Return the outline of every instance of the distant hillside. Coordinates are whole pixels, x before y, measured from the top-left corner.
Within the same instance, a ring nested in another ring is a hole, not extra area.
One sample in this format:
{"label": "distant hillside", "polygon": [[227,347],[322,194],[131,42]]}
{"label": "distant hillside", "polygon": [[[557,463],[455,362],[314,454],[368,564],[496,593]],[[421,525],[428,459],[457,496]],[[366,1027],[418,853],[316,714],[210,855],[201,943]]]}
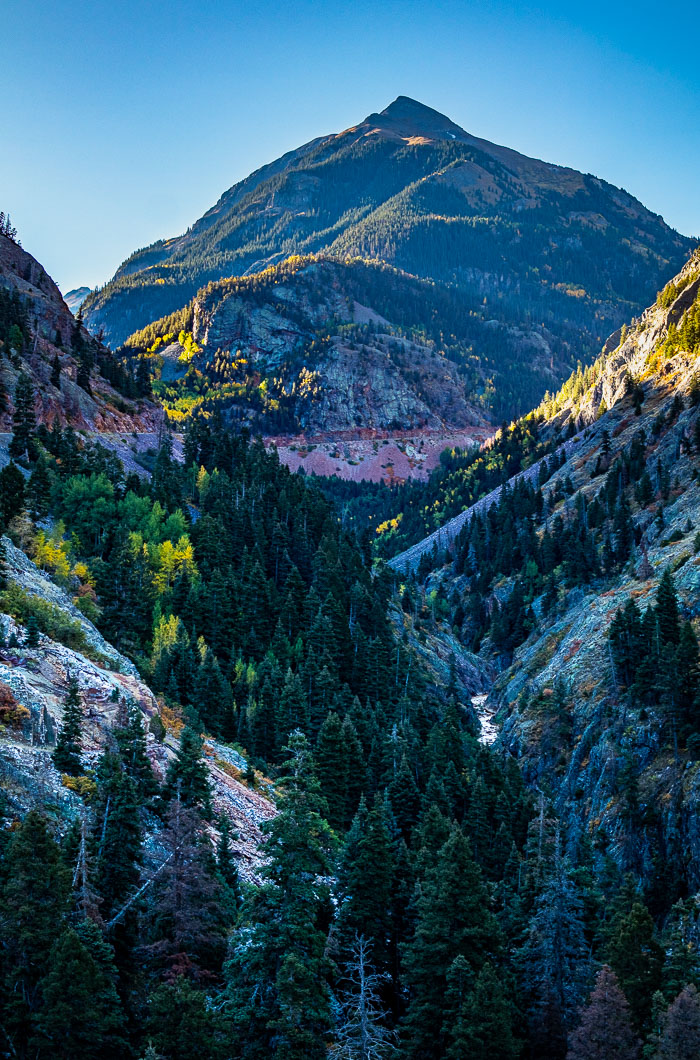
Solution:
{"label": "distant hillside", "polygon": [[73,314],[76,314],[78,310],[89,294],[91,289],[89,287],[83,286],[69,291],[64,297],[65,302]]}
{"label": "distant hillside", "polygon": [[197,408],[218,405],[265,432],[332,431],[483,426],[493,417],[504,416],[522,400],[538,401],[545,380],[553,383],[564,372],[567,361],[554,359],[551,348],[555,340],[546,329],[535,335],[526,328],[501,330],[484,321],[478,305],[454,289],[430,283],[381,264],[316,257],[295,258],[251,277],[212,282],[184,310],[158,321],[128,338],[129,346],[149,353],[155,373],[161,377],[154,387],[172,417],[178,419]]}
{"label": "distant hillside", "polygon": [[[153,320],[184,307],[203,285],[224,277],[258,272],[296,253],[379,260],[459,291],[470,313],[491,329],[489,343],[483,330],[473,343],[473,357],[490,359],[492,348],[524,339],[518,364],[528,376],[522,392],[511,379],[511,397],[492,410],[497,418],[523,412],[568,375],[578,359],[592,360],[609,332],[640,311],[687,257],[691,244],[630,195],[597,178],[537,160],[473,137],[440,113],[401,96],[384,111],[339,134],[321,137],[266,166],[225,192],[217,204],[180,237],[160,241],[132,255],[103,289],[87,297],[84,308],[88,326],[116,345]],[[427,324],[434,306],[416,304],[417,313]]]}

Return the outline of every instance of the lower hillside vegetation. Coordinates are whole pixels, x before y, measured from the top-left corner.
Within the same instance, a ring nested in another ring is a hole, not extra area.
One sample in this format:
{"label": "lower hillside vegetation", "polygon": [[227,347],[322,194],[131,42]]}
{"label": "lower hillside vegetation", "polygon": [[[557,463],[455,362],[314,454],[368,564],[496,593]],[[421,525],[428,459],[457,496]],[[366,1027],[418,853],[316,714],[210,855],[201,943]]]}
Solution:
{"label": "lower hillside vegetation", "polygon": [[[407,1060],[580,1060],[610,1056],[672,1060],[700,1055],[700,907],[694,795],[700,736],[695,528],[687,512],[697,491],[698,410],[685,353],[671,368],[615,395],[592,394],[593,415],[568,415],[582,442],[565,467],[548,463],[539,480],[520,484],[466,528],[449,563],[398,585],[319,487],[279,466],[276,455],[211,418],[194,420],[179,464],[165,435],[148,479],[126,475],[114,459],[65,430],[27,427],[28,445],[0,475],[3,528],[85,604],[106,637],[131,659],[161,698],[161,716],[177,746],[162,780],[152,772],[140,713],[123,701],[100,753],[85,752],[89,712],[74,681],[68,689],[52,762],[77,800],[72,814],[48,804],[18,815],[9,788],[0,807],[0,1051],[14,1058],[321,1060],[326,1057]],[[204,751],[207,733],[243,754],[246,784],[264,786],[278,811],[263,827],[262,859],[254,882],[237,872],[236,837],[215,804]],[[524,424],[468,463],[460,487],[471,498],[555,446],[568,427],[556,415],[532,435]],[[456,655],[493,674],[506,720],[499,744],[482,745]],[[590,632],[591,645],[566,641],[575,622],[604,605],[609,618]],[[428,637],[455,660],[439,684],[421,654]],[[42,632],[16,607],[26,645],[40,652]],[[586,672],[572,671],[580,651],[589,660]]]}

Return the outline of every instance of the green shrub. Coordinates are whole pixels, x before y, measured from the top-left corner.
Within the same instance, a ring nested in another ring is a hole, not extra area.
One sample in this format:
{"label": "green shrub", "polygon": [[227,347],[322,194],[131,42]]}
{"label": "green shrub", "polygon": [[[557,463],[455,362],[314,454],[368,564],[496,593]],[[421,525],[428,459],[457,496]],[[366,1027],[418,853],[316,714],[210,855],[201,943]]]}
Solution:
{"label": "green shrub", "polygon": [[25,626],[30,617],[34,618],[41,632],[71,649],[89,655],[91,650],[80,622],[70,618],[56,605],[26,591],[16,584],[11,584],[0,596],[0,608]]}

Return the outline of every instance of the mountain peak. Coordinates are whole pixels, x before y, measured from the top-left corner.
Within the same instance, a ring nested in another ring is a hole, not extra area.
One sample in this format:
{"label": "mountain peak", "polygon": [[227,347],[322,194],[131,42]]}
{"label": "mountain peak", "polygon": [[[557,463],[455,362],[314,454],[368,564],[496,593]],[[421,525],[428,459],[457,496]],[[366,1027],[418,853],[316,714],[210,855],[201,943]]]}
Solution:
{"label": "mountain peak", "polygon": [[379,133],[404,139],[419,139],[430,140],[443,139],[462,140],[469,139],[468,134],[445,115],[412,98],[400,95],[382,111],[370,114],[357,128],[366,132]]}

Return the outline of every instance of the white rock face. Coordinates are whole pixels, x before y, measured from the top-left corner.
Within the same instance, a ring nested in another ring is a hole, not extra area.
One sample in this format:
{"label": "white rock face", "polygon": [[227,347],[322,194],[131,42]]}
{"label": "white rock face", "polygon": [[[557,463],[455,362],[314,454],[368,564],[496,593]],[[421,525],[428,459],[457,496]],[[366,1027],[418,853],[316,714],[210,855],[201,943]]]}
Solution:
{"label": "white rock face", "polygon": [[[8,615],[0,613],[0,619],[7,641],[14,633],[20,647],[0,648],[0,684],[9,688],[18,702],[30,712],[21,730],[0,727],[0,777],[11,808],[19,817],[32,807],[55,808],[59,818],[68,821],[82,811],[82,799],[65,787],[50,758],[61,723],[70,678],[76,678],[80,691],[84,715],[83,736],[84,761],[88,769],[94,767],[111,728],[115,725],[120,700],[132,704],[140,711],[147,738],[148,754],[156,776],[162,781],[179,742],[176,734],[170,730],[162,743],[149,731],[149,721],[161,712],[159,701],[141,679],[134,664],[120,654],[78,610],[68,595],[5,537],[8,579],[20,585],[24,590],[54,604],[72,620],[79,621],[88,644],[105,661],[96,661],[41,634],[37,648],[24,647],[25,630]],[[242,876],[255,880],[260,860],[257,848],[262,836],[261,825],[275,815],[275,807],[264,792],[250,789],[239,778],[247,764],[239,753],[213,740],[206,740],[204,750],[212,784],[212,800],[216,813],[226,813],[238,838],[234,846]]]}
{"label": "white rock face", "polygon": [[8,578],[22,587],[25,591],[52,603],[58,607],[73,620],[79,622],[88,644],[107,659],[114,668],[138,678],[136,666],[106,641],[96,628],[73,603],[69,595],[52,581],[47,574],[36,566],[23,551],[15,547],[8,537],[3,537],[3,543],[5,547]]}

